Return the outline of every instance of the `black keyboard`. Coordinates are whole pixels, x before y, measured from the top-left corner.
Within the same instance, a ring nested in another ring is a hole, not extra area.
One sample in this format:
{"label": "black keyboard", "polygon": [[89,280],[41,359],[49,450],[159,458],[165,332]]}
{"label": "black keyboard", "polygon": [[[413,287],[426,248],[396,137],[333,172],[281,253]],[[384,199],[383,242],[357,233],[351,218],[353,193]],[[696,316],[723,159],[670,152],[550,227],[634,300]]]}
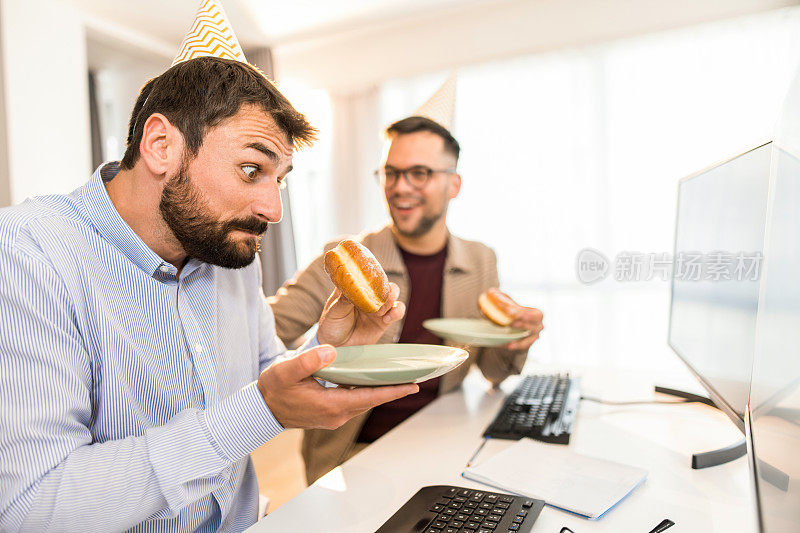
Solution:
{"label": "black keyboard", "polygon": [[508,397],[501,410],[484,433],[484,437],[518,440],[525,437],[549,443],[568,444],[580,400],[580,378],[571,378],[567,375],[544,375],[526,376]]}
{"label": "black keyboard", "polygon": [[375,532],[378,533],[529,533],[544,505],[544,501],[518,496],[452,486],[439,485],[423,487]]}

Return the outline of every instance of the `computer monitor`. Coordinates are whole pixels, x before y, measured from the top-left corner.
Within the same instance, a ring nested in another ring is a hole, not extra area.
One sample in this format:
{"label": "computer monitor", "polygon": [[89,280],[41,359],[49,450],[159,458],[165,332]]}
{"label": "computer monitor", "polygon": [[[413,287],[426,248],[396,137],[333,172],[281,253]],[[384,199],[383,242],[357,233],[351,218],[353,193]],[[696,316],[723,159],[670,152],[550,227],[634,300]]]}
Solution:
{"label": "computer monitor", "polygon": [[767,218],[763,267],[748,418],[748,443],[760,525],[762,533],[795,533],[800,531],[800,158],[776,146],[774,150]]}
{"label": "computer monitor", "polygon": [[[744,414],[748,400],[754,348],[756,318],[770,167],[771,143],[766,143],[738,156],[681,180],[679,186],[674,255],[669,331],[669,344],[701,383],[717,406],[728,415],[744,434]],[[739,454],[716,462],[723,462],[744,454],[744,441],[738,445]]]}

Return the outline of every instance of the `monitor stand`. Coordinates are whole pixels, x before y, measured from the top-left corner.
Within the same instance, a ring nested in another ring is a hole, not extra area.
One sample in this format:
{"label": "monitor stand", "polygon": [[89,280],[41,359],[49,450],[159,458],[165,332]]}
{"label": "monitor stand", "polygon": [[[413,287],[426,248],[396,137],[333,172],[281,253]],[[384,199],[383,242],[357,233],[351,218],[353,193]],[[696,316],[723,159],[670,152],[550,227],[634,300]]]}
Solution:
{"label": "monitor stand", "polygon": [[[746,445],[746,441],[743,437],[739,442],[730,445],[716,450],[693,454],[691,466],[694,469],[701,469],[724,464],[744,456],[747,452]],[[691,402],[702,403],[718,409],[714,402],[709,398],[699,395],[676,389],[658,386],[654,387],[655,392],[683,398]]]}

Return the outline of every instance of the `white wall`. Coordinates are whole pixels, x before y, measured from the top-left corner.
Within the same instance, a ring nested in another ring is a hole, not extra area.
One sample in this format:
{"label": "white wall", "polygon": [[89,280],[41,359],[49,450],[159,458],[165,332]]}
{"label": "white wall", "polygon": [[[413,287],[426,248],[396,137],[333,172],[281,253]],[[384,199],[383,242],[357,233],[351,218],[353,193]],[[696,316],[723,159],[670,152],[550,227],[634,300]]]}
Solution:
{"label": "white wall", "polygon": [[85,34],[81,18],[73,9],[52,0],[0,0],[0,37],[2,41],[2,80],[5,99],[5,118],[11,203],[18,203],[30,196],[71,191],[86,181],[91,173],[91,157]]}
{"label": "white wall", "polygon": [[83,21],[86,27],[88,66],[95,74],[104,160],[120,159],[124,153],[130,115],[141,88],[148,80],[163,73],[170,65],[179,45],[156,39],[108,20],[102,19],[86,14]]}
{"label": "white wall", "polygon": [[299,79],[312,86],[340,90],[358,90],[391,78],[402,77],[525,54],[586,45],[657,31],[797,4],[794,0],[504,0],[487,4],[465,5],[430,11],[420,15],[350,28],[340,32],[324,34],[294,42],[278,43],[275,49],[276,71],[280,79]]}
{"label": "white wall", "polygon": [[[168,61],[159,62],[154,60],[152,63],[143,61],[131,62],[120,61],[119,65],[111,65],[95,69],[96,77],[98,104],[101,121],[100,125],[103,147],[103,160],[117,160],[122,158],[125,150],[128,127],[131,113],[142,86],[151,78],[159,75],[170,66]],[[90,47],[94,44],[90,41]]]}

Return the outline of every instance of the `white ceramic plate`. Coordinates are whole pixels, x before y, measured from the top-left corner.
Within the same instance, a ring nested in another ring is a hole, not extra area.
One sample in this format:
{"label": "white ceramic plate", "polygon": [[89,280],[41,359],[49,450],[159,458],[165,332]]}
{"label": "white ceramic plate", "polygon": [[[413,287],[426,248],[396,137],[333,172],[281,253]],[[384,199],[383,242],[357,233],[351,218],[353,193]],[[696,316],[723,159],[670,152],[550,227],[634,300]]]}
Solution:
{"label": "white ceramic plate", "polygon": [[378,345],[356,346],[337,348],[337,356],[333,363],[313,375],[318,378],[341,385],[374,386],[408,383],[419,383],[439,376],[459,366],[468,358],[468,353],[463,349],[446,346],[419,344],[376,344]]}
{"label": "white ceramic plate", "polygon": [[503,345],[528,336],[530,332],[521,328],[505,327],[499,326],[485,319],[459,318],[438,318],[424,321],[422,326],[438,336],[451,341],[470,345],[487,347]]}

